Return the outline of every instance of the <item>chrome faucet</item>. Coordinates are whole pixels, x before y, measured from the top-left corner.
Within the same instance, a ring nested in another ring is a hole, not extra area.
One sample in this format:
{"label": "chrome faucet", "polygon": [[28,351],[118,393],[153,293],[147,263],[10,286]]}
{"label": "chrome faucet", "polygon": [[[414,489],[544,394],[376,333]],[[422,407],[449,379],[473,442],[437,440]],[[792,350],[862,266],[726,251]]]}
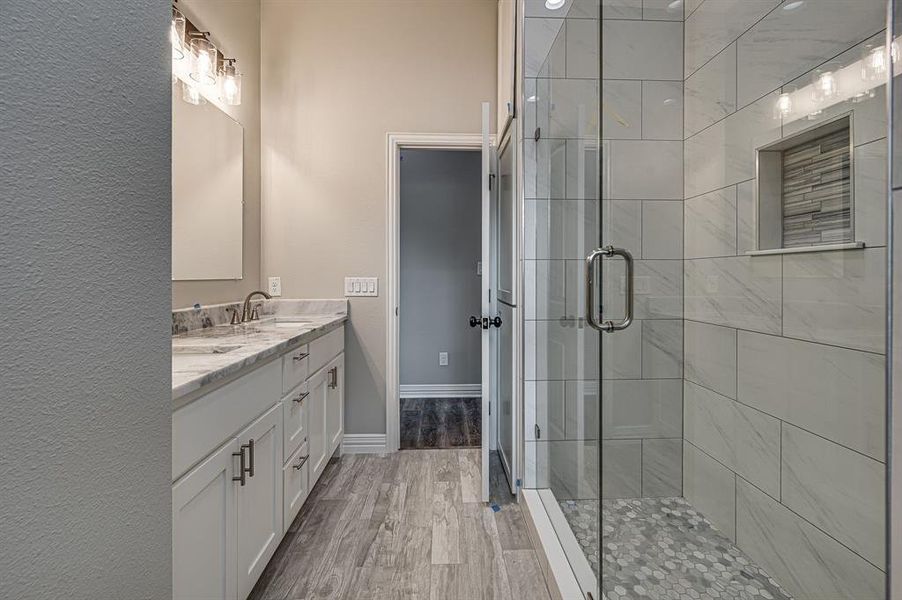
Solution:
{"label": "chrome faucet", "polygon": [[243,305],[241,321],[243,323],[254,320],[256,320],[260,317],[257,314],[256,307],[252,312],[250,308],[250,300],[256,295],[261,295],[267,299],[272,299],[271,295],[264,291],[258,290],[250,293],[246,297]]}

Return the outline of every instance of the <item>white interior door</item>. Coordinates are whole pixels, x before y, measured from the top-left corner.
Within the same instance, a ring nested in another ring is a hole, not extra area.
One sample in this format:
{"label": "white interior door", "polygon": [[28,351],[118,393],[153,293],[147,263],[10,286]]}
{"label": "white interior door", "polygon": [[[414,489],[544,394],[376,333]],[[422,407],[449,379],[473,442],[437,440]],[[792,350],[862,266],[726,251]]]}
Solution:
{"label": "white interior door", "polygon": [[490,104],[485,101],[482,105],[482,167],[481,180],[482,189],[481,216],[481,260],[482,264],[481,293],[482,331],[481,336],[481,395],[483,431],[481,437],[481,458],[482,502],[489,502],[489,456],[490,446],[489,419],[490,405],[494,388],[491,354],[494,328],[488,325],[488,320],[492,315],[492,300],[491,296],[493,284],[491,209],[492,205],[491,173],[493,153],[490,134]]}

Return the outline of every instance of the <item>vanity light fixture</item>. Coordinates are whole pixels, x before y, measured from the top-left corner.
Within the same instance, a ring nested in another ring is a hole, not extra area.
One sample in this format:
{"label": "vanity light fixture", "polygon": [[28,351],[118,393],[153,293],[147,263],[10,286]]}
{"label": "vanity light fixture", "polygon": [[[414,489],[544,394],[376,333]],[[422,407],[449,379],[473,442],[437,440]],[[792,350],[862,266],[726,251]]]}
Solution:
{"label": "vanity light fixture", "polygon": [[202,105],[206,103],[206,100],[198,86],[183,80],[180,83],[182,87],[182,99],[186,102],[193,105]]}
{"label": "vanity light fixture", "polygon": [[557,10],[561,8],[566,4],[566,0],[545,0],[545,7],[550,10]]}
{"label": "vanity light fixture", "polygon": [[885,79],[887,68],[887,60],[885,47],[881,45],[880,46],[866,45],[862,52],[862,61],[861,76],[864,81],[875,81]]}
{"label": "vanity light fixture", "polygon": [[774,120],[780,120],[791,115],[793,106],[791,95],[788,93],[781,93],[774,107]]}
{"label": "vanity light fixture", "polygon": [[816,102],[822,102],[830,100],[836,96],[839,92],[838,83],[834,74],[832,71],[820,70],[814,73],[812,77],[812,99]]}
{"label": "vanity light fixture", "polygon": [[220,97],[226,105],[235,106],[240,105],[241,101],[241,76],[235,65],[235,59],[226,59],[219,72],[220,90]]}
{"label": "vanity light fixture", "polygon": [[241,74],[238,69],[234,58],[226,58],[210,39],[210,32],[201,30],[173,4],[170,28],[170,43],[172,47],[172,77],[173,85],[182,84],[181,96],[188,103],[198,105],[210,101],[232,106],[241,105]]}
{"label": "vanity light fixture", "polygon": [[170,40],[172,51],[172,59],[176,61],[184,59],[186,52],[185,45],[184,47],[186,28],[186,18],[177,9],[173,8],[170,29]]}
{"label": "vanity light fixture", "polygon": [[213,85],[216,81],[216,67],[218,60],[217,50],[213,43],[206,37],[206,33],[192,34],[190,38],[189,48],[191,63],[189,74],[190,78],[200,85]]}

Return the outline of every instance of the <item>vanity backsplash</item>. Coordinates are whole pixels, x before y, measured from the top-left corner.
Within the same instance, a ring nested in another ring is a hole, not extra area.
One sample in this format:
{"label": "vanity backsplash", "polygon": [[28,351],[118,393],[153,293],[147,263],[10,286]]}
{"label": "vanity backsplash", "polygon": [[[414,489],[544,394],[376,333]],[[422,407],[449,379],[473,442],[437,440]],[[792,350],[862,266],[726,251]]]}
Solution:
{"label": "vanity backsplash", "polygon": [[[172,335],[183,334],[194,330],[230,324],[233,311],[241,313],[243,301],[215,304],[177,309],[172,311]],[[347,314],[348,304],[346,299],[278,299],[266,300],[256,299],[251,302],[251,308],[257,307],[261,318],[269,316],[311,314],[321,315],[334,314]]]}

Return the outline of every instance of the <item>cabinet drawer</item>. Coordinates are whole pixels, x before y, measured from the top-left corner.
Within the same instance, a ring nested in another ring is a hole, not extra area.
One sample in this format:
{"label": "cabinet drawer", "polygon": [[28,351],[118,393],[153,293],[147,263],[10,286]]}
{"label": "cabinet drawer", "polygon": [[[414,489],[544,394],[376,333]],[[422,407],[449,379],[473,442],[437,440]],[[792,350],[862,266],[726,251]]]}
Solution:
{"label": "cabinet drawer", "polygon": [[309,349],[306,344],[295,349],[283,356],[282,361],[282,393],[285,394],[300,383],[305,381],[311,371],[308,371],[308,366],[310,362]]}
{"label": "cabinet drawer", "polygon": [[307,409],[309,395],[308,390],[308,385],[305,381],[282,399],[282,405],[284,432],[283,439],[283,455],[286,461],[293,455],[300,445],[307,441],[308,422]]}
{"label": "cabinet drawer", "polygon": [[329,362],[344,350],[344,328],[343,326],[309,343],[309,374],[314,374],[329,363]]}
{"label": "cabinet drawer", "polygon": [[283,467],[284,493],[284,499],[283,508],[284,512],[283,521],[283,533],[287,531],[300,510],[309,493],[309,451],[308,444],[304,443]]}

